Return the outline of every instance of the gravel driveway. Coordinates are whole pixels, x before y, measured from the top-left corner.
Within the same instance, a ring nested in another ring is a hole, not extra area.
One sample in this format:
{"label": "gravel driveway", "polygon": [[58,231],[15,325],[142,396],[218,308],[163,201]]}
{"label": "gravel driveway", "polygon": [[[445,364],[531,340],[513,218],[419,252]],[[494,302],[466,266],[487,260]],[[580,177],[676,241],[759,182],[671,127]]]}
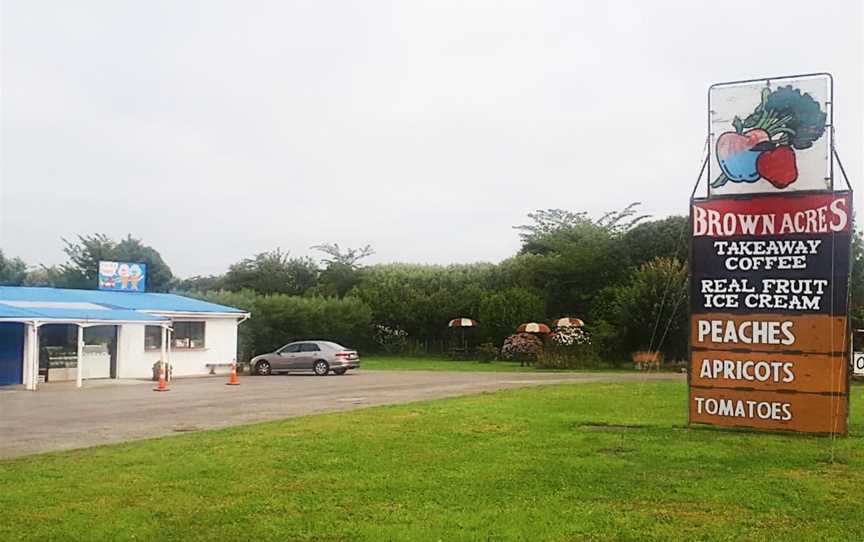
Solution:
{"label": "gravel driveway", "polygon": [[75,388],[73,383],[43,385],[39,391],[0,390],[0,458],[57,450],[70,449],[165,435],[180,432],[208,429],[326,412],[350,410],[373,405],[393,404],[543,384],[659,380],[683,380],[682,375],[668,373],[650,374],[624,373],[526,373],[399,371],[360,371],[342,376],[321,377],[300,375],[281,375],[266,377],[241,377],[241,386],[226,386],[224,377],[187,378],[173,380],[170,392],[154,393],[152,382],[133,380],[110,380],[85,382],[84,390]]}

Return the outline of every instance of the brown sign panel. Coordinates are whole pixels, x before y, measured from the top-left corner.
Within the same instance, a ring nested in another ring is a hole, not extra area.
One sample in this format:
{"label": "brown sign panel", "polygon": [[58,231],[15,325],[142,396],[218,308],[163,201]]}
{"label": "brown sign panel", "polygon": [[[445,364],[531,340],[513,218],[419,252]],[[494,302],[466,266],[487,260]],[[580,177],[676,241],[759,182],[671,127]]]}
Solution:
{"label": "brown sign panel", "polygon": [[689,413],[691,423],[709,424],[721,426],[794,431],[816,433],[847,433],[847,397],[839,395],[722,389],[691,387]]}
{"label": "brown sign panel", "polygon": [[843,354],[847,349],[847,320],[845,316],[806,315],[802,316],[790,316],[774,314],[761,314],[739,315],[724,313],[694,314],[691,318],[691,349],[696,350],[704,349],[719,350],[738,350],[760,352],[770,352],[836,354]]}
{"label": "brown sign panel", "polygon": [[819,193],[780,193],[694,200],[691,210],[692,241],[691,254],[690,421],[696,423],[822,433],[845,433],[848,402],[848,285],[852,228],[852,193],[827,191]]}
{"label": "brown sign panel", "polygon": [[847,370],[848,362],[845,356],[829,356],[813,354],[803,354],[791,355],[771,353],[751,352],[745,353],[730,351],[709,350],[699,351],[694,350],[691,354],[690,377],[690,385],[698,387],[736,388],[766,391],[776,391],[780,390],[816,393],[829,392],[843,394],[848,391]]}

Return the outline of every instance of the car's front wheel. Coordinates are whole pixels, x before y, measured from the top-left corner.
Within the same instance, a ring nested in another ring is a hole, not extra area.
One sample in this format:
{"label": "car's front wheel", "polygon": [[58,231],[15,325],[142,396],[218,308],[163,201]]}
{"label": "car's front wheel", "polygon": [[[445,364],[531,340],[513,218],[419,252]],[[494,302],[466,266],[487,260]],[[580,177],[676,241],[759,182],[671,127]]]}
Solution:
{"label": "car's front wheel", "polygon": [[255,368],[255,374],[262,376],[271,375],[272,369],[270,363],[264,360],[263,360],[256,363]]}
{"label": "car's front wheel", "polygon": [[315,374],[319,376],[326,376],[329,372],[329,364],[323,360],[319,360],[315,362],[313,369]]}

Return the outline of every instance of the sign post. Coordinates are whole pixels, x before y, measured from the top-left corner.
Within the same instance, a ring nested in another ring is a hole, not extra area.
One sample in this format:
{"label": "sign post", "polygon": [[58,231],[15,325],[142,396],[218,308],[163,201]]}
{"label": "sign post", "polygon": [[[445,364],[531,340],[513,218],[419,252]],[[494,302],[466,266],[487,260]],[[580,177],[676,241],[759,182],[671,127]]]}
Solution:
{"label": "sign post", "polygon": [[[834,192],[829,153],[824,152],[820,139],[829,137],[825,108],[830,107],[830,77],[810,76],[712,86],[710,94],[712,155],[716,176],[709,174],[709,196],[691,200],[691,321],[689,391],[689,423],[817,433],[846,434],[847,428],[849,369],[848,291],[852,222],[852,191]],[[719,134],[717,112],[727,117],[733,129]],[[714,108],[714,98],[719,97],[721,104]]]}

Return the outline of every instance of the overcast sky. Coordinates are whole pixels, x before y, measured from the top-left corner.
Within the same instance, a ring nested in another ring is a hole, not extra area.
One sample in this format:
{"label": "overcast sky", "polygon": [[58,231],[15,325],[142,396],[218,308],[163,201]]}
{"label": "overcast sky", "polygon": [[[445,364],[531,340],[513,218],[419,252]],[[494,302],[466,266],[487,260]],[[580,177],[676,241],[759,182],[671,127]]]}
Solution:
{"label": "overcast sky", "polygon": [[100,231],[117,238],[130,234],[157,248],[178,276],[221,273],[234,261],[278,246],[294,255],[312,255],[309,246],[327,241],[349,246],[372,244],[378,253],[369,261],[450,262],[499,261],[518,250],[517,225],[534,209],[555,207],[599,213],[641,200],[643,211],[658,217],[685,212],[706,137],[706,90],[712,82],[829,70],[835,77],[835,119],[839,152],[856,184],[862,178],[862,17],[860,1],[527,1],[516,2],[322,1],[57,1],[7,0],[2,1],[2,179],[0,183],[0,248],[33,264],[63,262],[61,237]]}

